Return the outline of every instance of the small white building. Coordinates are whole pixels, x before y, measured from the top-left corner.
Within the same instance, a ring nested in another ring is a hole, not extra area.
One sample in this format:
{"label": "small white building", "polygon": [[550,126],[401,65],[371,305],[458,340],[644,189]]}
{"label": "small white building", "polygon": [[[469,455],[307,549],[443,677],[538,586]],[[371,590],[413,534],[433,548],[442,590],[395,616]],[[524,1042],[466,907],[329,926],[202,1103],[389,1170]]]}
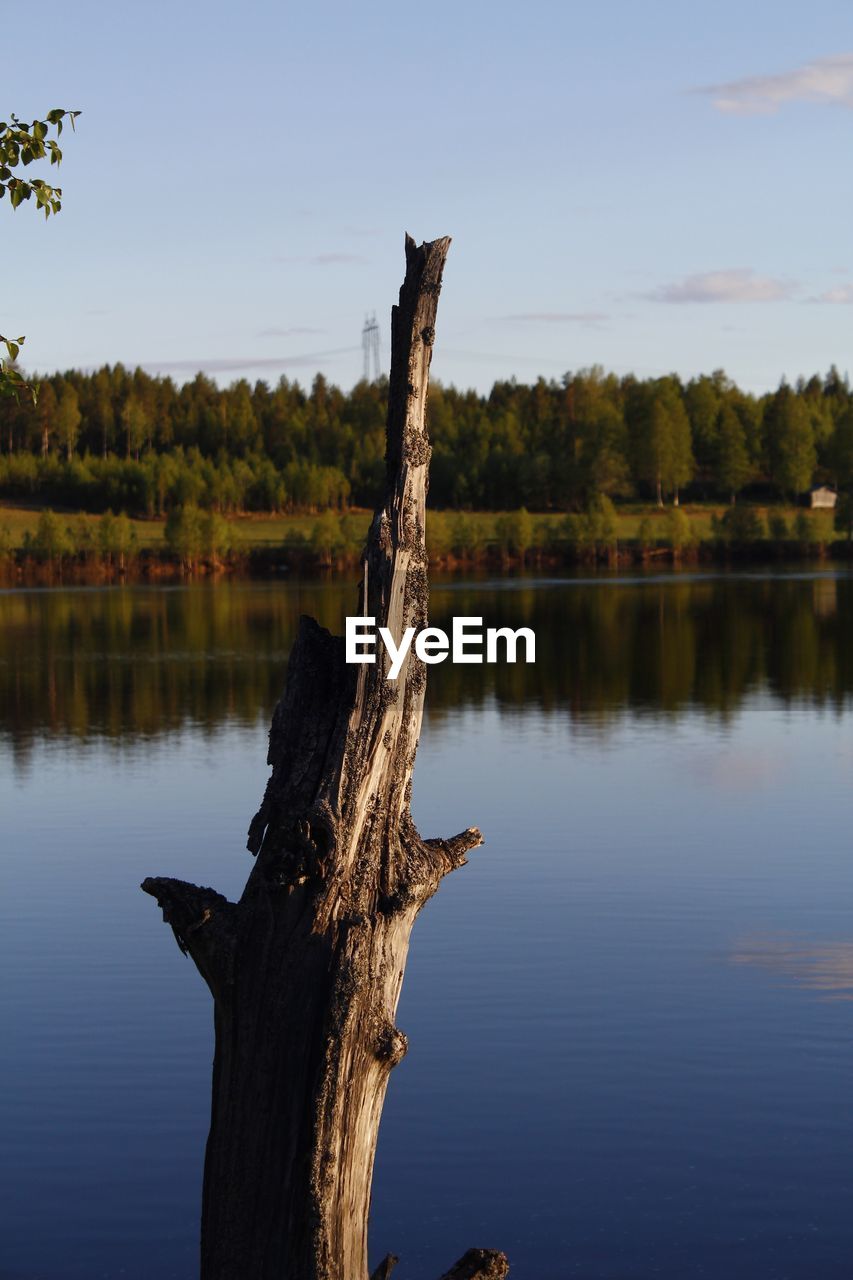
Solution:
{"label": "small white building", "polygon": [[827,486],[818,486],[810,490],[810,507],[813,509],[835,509],[837,498],[837,493],[832,489]]}

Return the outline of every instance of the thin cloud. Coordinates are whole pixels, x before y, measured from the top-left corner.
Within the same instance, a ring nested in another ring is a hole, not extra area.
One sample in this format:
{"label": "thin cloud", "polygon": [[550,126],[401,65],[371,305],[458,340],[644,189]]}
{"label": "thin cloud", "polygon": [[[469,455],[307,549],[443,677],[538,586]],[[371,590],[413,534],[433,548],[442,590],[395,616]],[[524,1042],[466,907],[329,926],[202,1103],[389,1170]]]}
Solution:
{"label": "thin cloud", "polygon": [[501,352],[486,352],[449,348],[443,345],[436,351],[435,362],[442,363],[446,360],[473,360],[499,364],[505,367],[509,364],[526,364],[536,367],[546,365],[553,366],[565,371],[566,365],[564,359],[555,359],[550,357],[526,355]]}
{"label": "thin cloud", "polygon": [[144,362],[141,367],[150,372],[186,373],[192,374],[197,372],[218,373],[258,369],[299,368],[316,366],[318,361],[330,359],[337,356],[353,354],[362,348],[354,346],[291,356],[265,357],[260,356],[230,357],[200,357],[188,359]]}
{"label": "thin cloud", "polygon": [[821,103],[853,108],[853,53],[845,53],[808,62],[787,72],[768,75],[751,76],[715,85],[702,87],[696,91],[710,96],[715,109],[725,114],[755,115],[774,115],[783,105],[793,102]]}
{"label": "thin cloud", "polygon": [[853,285],[843,285],[829,290],[819,295],[810,298],[809,302],[820,304],[825,304],[848,305],[853,304]]}
{"label": "thin cloud", "polygon": [[313,265],[336,265],[363,264],[367,261],[363,256],[354,254],[338,252],[331,252],[314,256],[308,260]]}
{"label": "thin cloud", "polygon": [[288,337],[295,336],[316,335],[323,334],[324,330],[317,328],[301,326],[296,326],[287,328],[273,327],[264,329],[258,332],[256,336],[259,338],[270,337]]}
{"label": "thin cloud", "polygon": [[593,326],[601,324],[609,318],[606,313],[591,311],[589,312],[540,312],[511,314],[495,318],[501,323],[526,325],[533,324],[559,325],[566,324],[578,324],[584,326]]}
{"label": "thin cloud", "polygon": [[310,256],[286,256],[276,255],[272,261],[281,264],[298,264],[314,266],[347,265],[366,265],[367,259],[360,255],[341,252],[328,252]]}
{"label": "thin cloud", "polygon": [[689,275],[682,280],[661,287],[643,296],[652,301],[675,304],[694,303],[721,303],[770,302],[789,299],[796,290],[794,282],[760,275],[749,269],[729,269]]}

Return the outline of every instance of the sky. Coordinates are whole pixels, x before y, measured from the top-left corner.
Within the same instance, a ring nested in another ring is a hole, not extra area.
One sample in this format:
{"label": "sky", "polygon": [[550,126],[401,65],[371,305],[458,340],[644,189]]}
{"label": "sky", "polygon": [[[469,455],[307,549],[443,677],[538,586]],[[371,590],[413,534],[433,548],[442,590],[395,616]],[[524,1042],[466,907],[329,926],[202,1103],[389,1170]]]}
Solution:
{"label": "sky", "polygon": [[486,391],[496,379],[553,379],[596,363],[619,374],[691,376],[721,368],[743,387],[759,392],[835,365],[853,374],[850,339],[853,316],[853,9],[847,0],[720,0],[712,7],[671,2],[435,0],[428,6],[394,3],[128,3],[43,0],[36,21],[7,22],[1,111],[32,120],[56,106],[82,110],[75,134],[64,132],[63,211],[46,223],[33,207],[0,205],[5,248],[0,332],[27,335],[21,363],[40,373],[120,362],[186,380],[202,369],[221,382],[288,377],[308,386],[318,370],[345,389],[363,376],[362,329],[368,313],[378,316],[383,369],[389,360],[389,314],[403,275],[403,237],[453,236],[439,314],[432,374],[446,384]]}

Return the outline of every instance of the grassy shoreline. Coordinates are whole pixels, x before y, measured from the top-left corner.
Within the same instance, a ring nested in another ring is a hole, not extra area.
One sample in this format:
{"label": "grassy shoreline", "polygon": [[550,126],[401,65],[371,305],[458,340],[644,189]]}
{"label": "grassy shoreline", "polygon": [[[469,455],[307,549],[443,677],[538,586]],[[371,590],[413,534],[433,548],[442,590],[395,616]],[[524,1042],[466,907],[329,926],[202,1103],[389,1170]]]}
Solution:
{"label": "grassy shoreline", "polygon": [[[264,577],[289,572],[350,572],[356,567],[371,516],[367,511],[276,516],[245,516],[229,520],[194,510],[191,530],[181,530],[179,520],[117,518],[77,512],[53,512],[34,506],[0,504],[0,582],[3,586],[174,580],[222,575]],[[635,506],[583,514],[510,512],[429,512],[427,536],[431,566],[451,571],[484,569],[511,572],[528,567],[554,569],[574,566],[765,562],[850,558],[852,545],[834,531],[832,514],[789,507],[689,505],[677,509]]]}
{"label": "grassy shoreline", "polygon": [[[314,531],[325,513],[302,513],[298,514],[244,514],[227,517],[227,523],[234,535],[234,548],[248,549],[254,546],[294,546],[310,542]],[[469,525],[476,543],[487,545],[498,541],[497,522],[518,512],[496,511],[430,511],[427,516],[428,526],[461,518]],[[0,502],[0,530],[8,529],[13,550],[23,549],[26,533],[34,537],[44,505]],[[626,504],[616,508],[617,536],[618,543],[636,541],[643,520],[663,525],[672,508],[643,504]],[[792,525],[799,514],[805,514],[816,521],[821,542],[834,540],[832,512],[812,512],[791,504],[741,504],[735,509],[752,511],[764,520],[776,514]],[[690,503],[677,508],[689,519],[694,542],[714,541],[712,520],[723,516],[733,508],[721,503]],[[130,518],[140,549],[165,546],[166,517]],[[556,531],[566,518],[565,512],[529,513],[534,536],[549,530]],[[366,535],[373,511],[353,508],[338,514],[352,524],[352,532],[362,541]],[[68,525],[96,527],[101,516],[54,506],[53,511]]]}

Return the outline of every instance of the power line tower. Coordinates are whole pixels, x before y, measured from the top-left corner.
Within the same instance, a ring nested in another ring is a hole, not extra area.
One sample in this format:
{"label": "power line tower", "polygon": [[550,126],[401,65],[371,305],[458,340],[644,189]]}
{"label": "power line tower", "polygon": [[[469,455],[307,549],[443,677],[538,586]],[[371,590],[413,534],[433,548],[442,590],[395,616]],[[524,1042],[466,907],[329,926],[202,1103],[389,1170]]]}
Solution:
{"label": "power line tower", "polygon": [[[380,353],[379,328],[375,313],[366,318],[362,333],[362,342],[364,362],[363,369],[363,377],[366,382],[378,380],[380,376]],[[371,377],[371,367],[373,371]]]}

